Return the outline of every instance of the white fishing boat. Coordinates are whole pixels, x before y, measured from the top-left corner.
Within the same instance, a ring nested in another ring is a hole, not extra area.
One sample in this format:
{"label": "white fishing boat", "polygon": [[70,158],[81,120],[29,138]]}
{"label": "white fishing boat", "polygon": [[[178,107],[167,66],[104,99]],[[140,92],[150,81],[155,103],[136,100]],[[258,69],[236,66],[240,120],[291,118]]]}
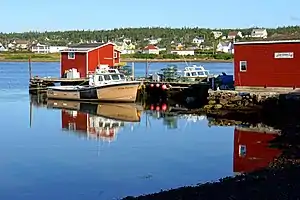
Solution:
{"label": "white fishing boat", "polygon": [[209,70],[206,70],[203,66],[191,65],[193,66],[188,66],[184,68],[183,75],[184,78],[189,78],[196,79],[201,81],[209,78],[215,76],[211,74],[210,74]]}
{"label": "white fishing boat", "polygon": [[87,86],[75,85],[77,86],[52,86],[47,88],[47,97],[50,99],[80,100],[89,101],[99,101],[122,102],[136,102],[137,93],[140,82],[136,81],[128,80],[124,74],[119,72],[118,69],[115,69],[104,66],[97,69],[94,73],[89,75],[89,85]]}

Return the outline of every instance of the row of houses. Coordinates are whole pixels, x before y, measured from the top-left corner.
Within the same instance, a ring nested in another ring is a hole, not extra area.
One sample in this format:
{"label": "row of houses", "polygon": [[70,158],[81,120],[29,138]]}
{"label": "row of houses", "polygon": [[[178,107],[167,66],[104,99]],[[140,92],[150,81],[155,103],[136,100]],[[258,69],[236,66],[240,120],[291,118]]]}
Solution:
{"label": "row of houses", "polygon": [[36,42],[29,42],[25,40],[14,40],[12,41],[6,45],[0,43],[0,51],[5,51],[14,50],[25,51],[23,50],[30,51],[31,51],[35,53],[57,53],[69,47],[65,46],[55,46],[47,45]]}
{"label": "row of houses", "polygon": [[[234,52],[234,47],[233,42],[227,41],[222,41],[218,43],[216,47],[216,52],[223,53],[228,53],[233,54]],[[166,48],[159,48],[158,46],[152,45],[147,45],[146,47],[140,50],[135,51],[135,53],[138,52],[146,54],[160,54],[162,51],[166,51]],[[197,50],[197,48],[192,48],[182,49],[178,48],[178,49],[171,50],[168,52],[169,54],[186,55],[195,55],[195,50]]]}
{"label": "row of houses", "polygon": [[239,37],[240,38],[260,38],[264,39],[268,37],[268,33],[266,29],[252,29],[251,34],[245,34],[240,31],[231,31],[227,34],[229,35],[223,35],[223,32],[219,31],[212,31],[212,33],[215,39],[220,39],[224,40],[229,39],[235,39]]}

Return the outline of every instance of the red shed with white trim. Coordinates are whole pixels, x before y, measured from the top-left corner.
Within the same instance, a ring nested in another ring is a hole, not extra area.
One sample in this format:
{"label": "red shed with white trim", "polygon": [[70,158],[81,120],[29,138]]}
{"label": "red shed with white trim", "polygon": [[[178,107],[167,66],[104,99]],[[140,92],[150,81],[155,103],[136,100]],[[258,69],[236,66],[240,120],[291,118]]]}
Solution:
{"label": "red shed with white trim", "polygon": [[83,78],[88,76],[89,72],[94,72],[97,66],[102,65],[114,66],[120,63],[120,51],[116,50],[113,43],[91,43],[89,44],[80,44],[72,46],[67,49],[61,51],[61,77],[63,77],[66,71],[70,69],[75,68],[80,73],[80,77]]}
{"label": "red shed with white trim", "polygon": [[234,43],[234,67],[235,85],[237,89],[254,88],[272,88],[274,89],[279,88],[292,89],[300,87],[300,40],[282,40],[278,41],[263,41],[241,42]]}

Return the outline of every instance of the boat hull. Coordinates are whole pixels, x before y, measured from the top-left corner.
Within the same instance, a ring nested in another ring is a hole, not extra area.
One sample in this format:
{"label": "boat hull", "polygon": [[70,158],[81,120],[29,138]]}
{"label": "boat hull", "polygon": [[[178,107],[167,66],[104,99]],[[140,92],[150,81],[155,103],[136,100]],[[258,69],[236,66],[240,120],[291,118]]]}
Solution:
{"label": "boat hull", "polygon": [[47,98],[52,99],[76,100],[91,101],[97,101],[120,102],[135,102],[137,96],[138,88],[140,84],[139,82],[135,82],[131,83],[124,83],[107,85],[94,87],[73,87],[73,89],[61,87],[52,87],[47,90]]}

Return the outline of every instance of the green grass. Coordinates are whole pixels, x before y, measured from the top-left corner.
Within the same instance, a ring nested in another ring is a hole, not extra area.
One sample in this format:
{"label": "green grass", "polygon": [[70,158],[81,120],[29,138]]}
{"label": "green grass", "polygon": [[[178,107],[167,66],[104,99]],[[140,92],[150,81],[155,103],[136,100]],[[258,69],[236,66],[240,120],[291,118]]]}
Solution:
{"label": "green grass", "polygon": [[56,53],[50,54],[36,54],[28,52],[3,52],[5,53],[0,53],[0,61],[28,61],[30,57],[32,61],[59,61],[60,58],[60,54]]}
{"label": "green grass", "polygon": [[[228,54],[222,53],[224,54],[202,54],[191,56],[183,56],[171,54],[163,54],[157,55],[153,54],[147,55],[149,54],[122,54],[121,56],[121,60],[139,59],[144,60],[142,59],[157,60],[171,60],[169,59],[178,60],[182,60],[187,59],[194,60],[192,59],[203,60],[220,60],[229,61],[233,59],[233,55],[232,54]],[[50,62],[60,61],[60,54],[58,53],[40,54],[36,54],[29,52],[3,52],[1,53],[0,54],[0,61],[28,61],[31,57],[31,61]]]}

